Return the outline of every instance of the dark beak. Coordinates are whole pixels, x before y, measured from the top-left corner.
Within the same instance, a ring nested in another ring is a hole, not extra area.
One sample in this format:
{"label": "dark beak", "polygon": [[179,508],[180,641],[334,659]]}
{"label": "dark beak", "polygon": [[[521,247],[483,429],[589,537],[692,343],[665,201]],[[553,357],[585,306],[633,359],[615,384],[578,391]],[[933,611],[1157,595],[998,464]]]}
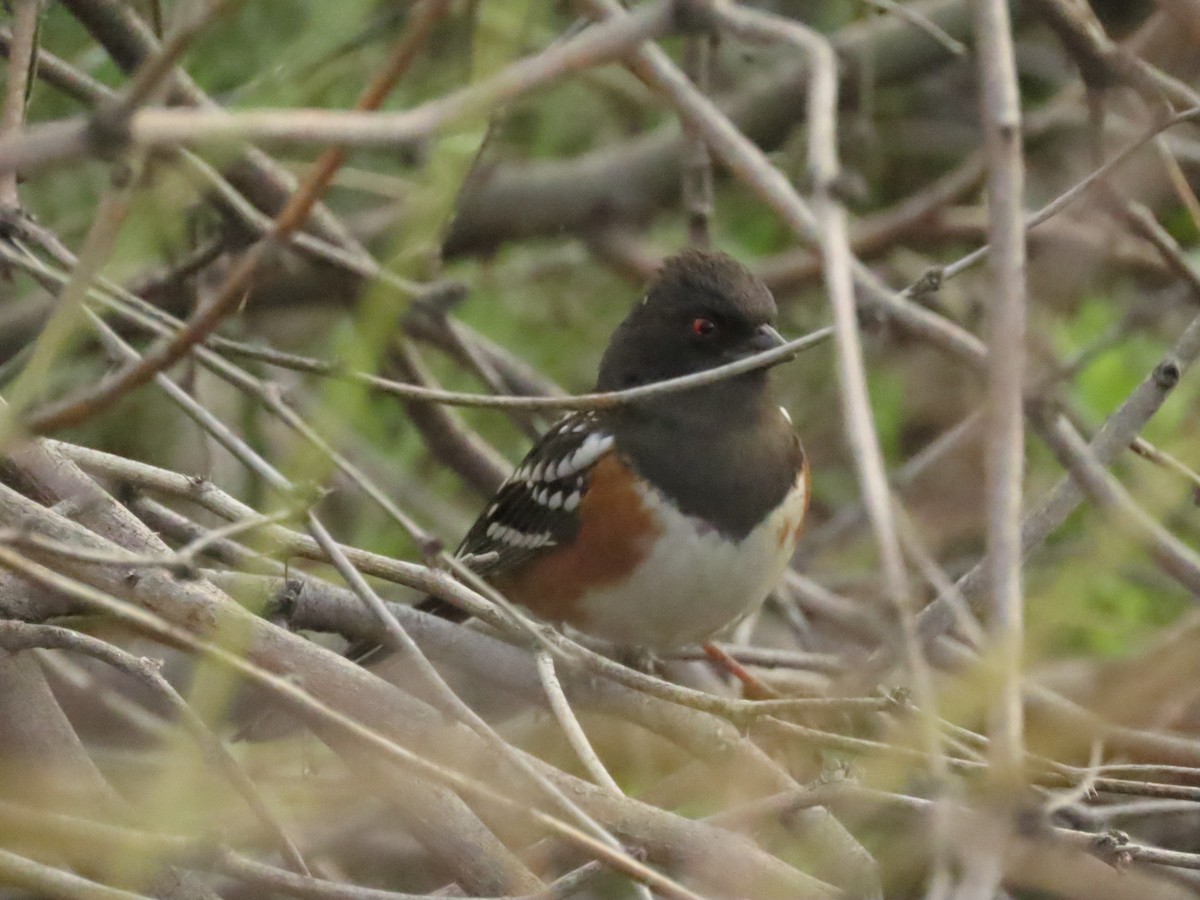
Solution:
{"label": "dark beak", "polygon": [[[746,345],[746,356],[778,348],[786,344],[786,339],[772,326],[764,324],[757,327],[754,334]],[[794,358],[794,355],[778,360],[776,364],[784,362]]]}

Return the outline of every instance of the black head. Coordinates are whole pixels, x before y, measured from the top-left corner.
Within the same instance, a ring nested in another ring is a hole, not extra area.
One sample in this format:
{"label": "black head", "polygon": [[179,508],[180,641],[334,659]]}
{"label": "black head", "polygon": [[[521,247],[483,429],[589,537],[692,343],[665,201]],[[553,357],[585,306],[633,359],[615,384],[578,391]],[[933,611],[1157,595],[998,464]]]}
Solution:
{"label": "black head", "polygon": [[[727,254],[714,251],[687,250],[666,260],[647,292],[615,331],[601,363],[596,389],[603,391],[617,390],[705,370],[782,344],[782,339],[774,328],[777,312],[773,297],[765,285],[746,268]],[[733,380],[760,384],[765,379],[764,368]]]}

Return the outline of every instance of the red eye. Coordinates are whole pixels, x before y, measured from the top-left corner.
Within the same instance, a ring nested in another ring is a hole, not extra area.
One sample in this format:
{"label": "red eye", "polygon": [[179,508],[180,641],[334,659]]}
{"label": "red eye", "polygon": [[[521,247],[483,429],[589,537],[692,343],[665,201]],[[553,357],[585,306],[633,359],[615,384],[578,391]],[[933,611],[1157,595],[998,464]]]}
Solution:
{"label": "red eye", "polygon": [[691,324],[691,329],[694,334],[700,337],[706,337],[711,335],[716,329],[716,324],[711,318],[704,316],[694,318]]}

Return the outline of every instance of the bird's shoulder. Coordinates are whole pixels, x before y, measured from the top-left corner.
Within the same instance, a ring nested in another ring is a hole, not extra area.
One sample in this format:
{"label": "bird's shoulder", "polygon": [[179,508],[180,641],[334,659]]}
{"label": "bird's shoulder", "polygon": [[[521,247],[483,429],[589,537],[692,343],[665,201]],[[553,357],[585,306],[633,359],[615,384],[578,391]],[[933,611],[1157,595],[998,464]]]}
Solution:
{"label": "bird's shoulder", "polygon": [[534,557],[572,540],[580,529],[579,507],[588,489],[592,471],[598,462],[613,450],[614,437],[597,414],[590,412],[571,413],[559,420],[533,446],[509,478],[503,483],[465,537],[457,552],[458,556],[467,559],[475,570],[486,576],[509,570]]}

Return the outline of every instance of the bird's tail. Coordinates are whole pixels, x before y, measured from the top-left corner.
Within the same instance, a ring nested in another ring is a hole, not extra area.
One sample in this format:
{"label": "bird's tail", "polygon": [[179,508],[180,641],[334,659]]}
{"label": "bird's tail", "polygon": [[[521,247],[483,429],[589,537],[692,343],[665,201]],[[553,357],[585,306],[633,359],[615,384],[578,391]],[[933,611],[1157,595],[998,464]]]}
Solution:
{"label": "bird's tail", "polygon": [[[359,665],[381,662],[387,655],[385,646],[373,638],[365,638],[353,642],[347,647],[343,655]],[[457,623],[463,622],[470,618],[469,614],[457,607],[432,595],[428,595],[414,606],[418,610]]]}

